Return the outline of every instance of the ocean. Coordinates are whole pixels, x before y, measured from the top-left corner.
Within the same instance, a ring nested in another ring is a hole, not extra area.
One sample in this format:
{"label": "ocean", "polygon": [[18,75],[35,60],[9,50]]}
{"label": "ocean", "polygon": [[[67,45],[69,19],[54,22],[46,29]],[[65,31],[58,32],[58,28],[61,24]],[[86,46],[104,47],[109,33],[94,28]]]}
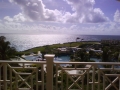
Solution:
{"label": "ocean", "polygon": [[61,34],[63,35],[59,34],[0,34],[0,36],[5,36],[7,41],[10,41],[11,45],[12,46],[16,48],[18,52],[19,51],[22,51],[32,48],[40,46],[55,44],[62,43],[71,42],[75,42],[77,37],[81,38],[77,40],[80,41],[82,38],[84,42],[85,41],[100,41],[102,39],[111,39],[120,40],[120,36],[110,35],[69,35],[63,34],[65,35]]}

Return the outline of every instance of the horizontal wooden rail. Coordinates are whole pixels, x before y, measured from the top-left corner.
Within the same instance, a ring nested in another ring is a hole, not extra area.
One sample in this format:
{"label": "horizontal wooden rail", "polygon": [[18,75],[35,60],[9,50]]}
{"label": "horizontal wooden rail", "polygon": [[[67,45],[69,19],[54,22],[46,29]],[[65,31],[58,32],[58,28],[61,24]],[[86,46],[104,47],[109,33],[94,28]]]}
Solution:
{"label": "horizontal wooden rail", "polygon": [[120,90],[120,62],[55,62],[54,59],[54,55],[47,55],[49,54],[45,55],[46,61],[18,61],[0,60],[0,90],[23,90],[21,89],[28,90],[59,90],[57,89],[64,90],[107,90]]}

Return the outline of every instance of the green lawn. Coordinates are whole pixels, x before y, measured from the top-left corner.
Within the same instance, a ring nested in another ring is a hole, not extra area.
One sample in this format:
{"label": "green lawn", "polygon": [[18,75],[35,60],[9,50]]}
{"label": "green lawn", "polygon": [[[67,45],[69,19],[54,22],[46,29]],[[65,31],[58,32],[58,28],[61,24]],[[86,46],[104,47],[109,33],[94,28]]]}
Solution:
{"label": "green lawn", "polygon": [[31,52],[36,53],[38,52],[36,51],[39,51],[44,52],[44,51],[49,49],[50,50],[54,49],[52,48],[65,47],[71,47],[80,46],[82,44],[94,44],[98,42],[67,42],[69,43],[57,44],[47,45],[45,46],[35,47],[21,52],[21,53],[26,54],[30,54]]}

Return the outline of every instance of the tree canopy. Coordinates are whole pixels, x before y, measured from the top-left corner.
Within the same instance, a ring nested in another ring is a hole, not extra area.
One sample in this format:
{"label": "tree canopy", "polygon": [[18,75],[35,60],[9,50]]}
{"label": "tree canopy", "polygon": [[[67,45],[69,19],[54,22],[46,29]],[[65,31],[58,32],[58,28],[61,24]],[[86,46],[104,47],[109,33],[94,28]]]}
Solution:
{"label": "tree canopy", "polygon": [[9,59],[14,56],[15,56],[16,52],[16,49],[15,48],[10,46],[10,42],[8,41],[6,41],[6,37],[2,36],[0,36],[0,60],[5,60]]}

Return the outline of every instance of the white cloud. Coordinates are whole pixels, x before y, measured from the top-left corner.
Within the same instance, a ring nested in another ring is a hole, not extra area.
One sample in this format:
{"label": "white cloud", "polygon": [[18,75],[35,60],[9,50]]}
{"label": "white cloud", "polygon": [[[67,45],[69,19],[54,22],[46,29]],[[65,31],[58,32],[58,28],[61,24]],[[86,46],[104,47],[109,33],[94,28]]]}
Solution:
{"label": "white cloud", "polygon": [[94,24],[90,23],[92,24],[69,24],[66,26],[65,24],[64,26],[62,25],[60,26],[59,24],[61,23],[55,24],[51,24],[51,25],[46,23],[44,24],[39,24],[37,21],[36,23],[34,22],[29,23],[29,24],[25,22],[19,22],[21,23],[17,22],[1,21],[0,24],[0,33],[5,33],[3,32],[12,33],[10,32],[19,33],[46,33],[44,34],[50,33],[48,34],[52,33],[50,34],[58,33],[56,34],[60,33],[58,34],[62,33],[67,34],[109,34],[107,35],[112,34],[116,34],[116,35],[120,34],[118,33],[120,30],[120,23],[112,22],[100,23]]}
{"label": "white cloud", "polygon": [[[35,33],[36,32],[40,33],[43,32],[47,33],[52,32],[57,33],[61,32],[62,33],[66,32],[69,33],[78,33],[76,34],[83,33],[89,33],[93,34],[98,33],[98,35],[101,31],[101,34],[105,32],[109,34],[115,31],[117,31],[116,32],[120,30],[120,23],[116,23],[119,22],[120,22],[120,11],[118,10],[115,12],[114,19],[115,22],[106,22],[110,20],[104,15],[104,14],[100,8],[94,8],[95,0],[63,0],[66,2],[70,5],[73,12],[68,11],[64,12],[57,9],[52,10],[47,8],[46,7],[42,1],[43,0],[9,0],[13,3],[15,3],[21,7],[22,11],[22,12],[12,17],[8,16],[5,16],[2,22],[0,19],[0,29],[8,31],[13,30],[21,32],[31,32]],[[52,23],[46,22],[42,22],[45,24],[39,24],[42,23],[38,21],[54,21],[55,21],[54,24],[51,22]],[[68,21],[70,23],[66,25],[65,25]],[[57,22],[62,25],[58,25],[56,22]],[[63,22],[64,24],[59,23],[59,22]],[[30,21],[35,21],[33,22],[28,22]],[[62,26],[63,24],[64,26]],[[74,23],[76,24],[73,24]]]}
{"label": "white cloud", "polygon": [[38,4],[37,3],[33,3],[32,6],[38,6]]}
{"label": "white cloud", "polygon": [[14,20],[8,16],[6,16],[5,15],[4,20],[11,22]]}
{"label": "white cloud", "polygon": [[56,10],[57,9],[54,10],[46,9],[44,4],[43,4],[42,0],[36,0],[32,1],[34,0],[29,0],[29,2],[26,0],[11,0],[11,2],[15,2],[16,4],[20,5],[21,9],[22,9],[23,13],[27,19],[29,19],[33,21],[58,21],[56,20],[60,21],[58,19],[60,15],[62,16],[60,11]]}
{"label": "white cloud", "polygon": [[53,10],[46,8],[43,2],[43,0],[10,0],[10,2],[13,2],[17,4],[21,7],[22,11],[22,13],[27,20],[38,21],[51,21],[64,22],[64,23],[66,22],[75,23],[73,22],[78,23],[95,23],[104,22],[108,21],[108,19],[101,10],[100,8],[93,8],[93,7],[95,3],[95,1],[93,0],[63,0],[65,1],[70,5],[73,11],[73,13],[69,12],[62,13],[64,12],[56,9]]}
{"label": "white cloud", "polygon": [[104,14],[100,8],[93,8],[93,7],[95,3],[95,1],[93,0],[64,0],[69,4],[70,4],[72,9],[75,13],[74,12],[75,16],[68,19],[67,21],[76,20],[76,22],[84,23],[88,23],[86,22],[90,23],[94,23],[105,22],[109,20]]}
{"label": "white cloud", "polygon": [[77,25],[72,25],[70,28],[70,30],[73,30],[77,28]]}
{"label": "white cloud", "polygon": [[13,19],[13,20],[18,22],[22,22],[26,21],[26,20],[22,13],[18,13],[20,14],[14,16]]}
{"label": "white cloud", "polygon": [[61,12],[56,9],[54,10],[45,9],[45,11],[44,15],[45,21],[60,21],[60,19],[62,16]]}
{"label": "white cloud", "polygon": [[25,22],[26,20],[26,18],[22,15],[24,14],[20,13],[11,18],[10,16],[5,16],[4,19],[5,21],[12,22]]}
{"label": "white cloud", "polygon": [[120,11],[118,10],[117,9],[114,15],[114,21],[116,22],[120,22]]}
{"label": "white cloud", "polygon": [[11,32],[15,33],[13,32],[19,32],[20,29],[21,31],[22,25],[20,23],[7,21],[1,21],[0,24],[0,33],[13,33]]}

